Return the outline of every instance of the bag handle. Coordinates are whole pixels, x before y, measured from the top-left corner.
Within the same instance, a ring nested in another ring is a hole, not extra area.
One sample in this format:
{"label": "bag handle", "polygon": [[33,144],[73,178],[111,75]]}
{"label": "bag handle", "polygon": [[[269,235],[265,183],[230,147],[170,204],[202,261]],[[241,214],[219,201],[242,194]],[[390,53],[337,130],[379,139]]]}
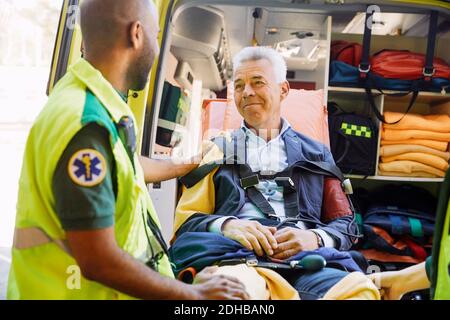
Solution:
{"label": "bag handle", "polygon": [[[419,81],[414,81],[411,87],[411,90],[406,93],[393,94],[391,95],[403,96],[413,93],[410,100],[407,108],[405,112],[401,117],[401,118],[396,121],[392,122],[386,122],[383,115],[380,112],[376,106],[371,86],[366,84],[365,89],[366,95],[368,99],[369,105],[377,118],[380,122],[387,124],[395,124],[399,122],[408,114],[415,102],[418,96],[419,92]],[[365,84],[371,83],[371,77],[369,74]],[[377,89],[381,92],[383,91]]]}
{"label": "bag handle", "polygon": [[347,155],[350,147],[350,143],[349,139],[345,136],[346,135],[340,134],[343,135],[345,141],[345,145],[343,154],[335,161],[336,165],[340,164]]}

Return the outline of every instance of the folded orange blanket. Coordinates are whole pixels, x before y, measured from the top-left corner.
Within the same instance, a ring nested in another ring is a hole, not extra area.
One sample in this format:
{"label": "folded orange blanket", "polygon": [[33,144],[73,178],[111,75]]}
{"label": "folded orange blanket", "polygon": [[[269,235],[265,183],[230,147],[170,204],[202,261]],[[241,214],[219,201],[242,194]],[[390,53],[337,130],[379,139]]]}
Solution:
{"label": "folded orange blanket", "polygon": [[418,139],[425,139],[441,141],[446,142],[450,142],[450,133],[435,132],[431,131],[421,130],[399,130],[387,129],[383,127],[382,134],[382,139],[387,140],[395,140]]}
{"label": "folded orange blanket", "polygon": [[412,174],[408,173],[399,172],[391,171],[387,171],[379,170],[378,173],[378,175],[382,176],[386,176],[405,177],[419,177],[430,178],[434,178],[438,177],[438,176],[425,172],[417,171]]}
{"label": "folded orange blanket", "polygon": [[381,157],[381,161],[384,163],[392,162],[398,160],[409,160],[414,161],[428,165],[440,170],[445,171],[448,169],[449,165],[447,161],[441,158],[434,155],[422,153],[414,152],[408,153],[400,154],[388,157]]}
{"label": "folded orange blanket", "polygon": [[381,146],[380,151],[380,156],[384,156],[387,157],[405,153],[412,152],[418,152],[427,154],[431,154],[439,157],[447,161],[447,163],[450,158],[450,152],[445,152],[434,149],[426,146],[418,145],[398,144],[393,145],[389,145]]}
{"label": "folded orange blanket", "polygon": [[393,112],[386,111],[384,115],[386,122],[394,122],[403,119],[395,124],[384,124],[385,128],[397,130],[412,130],[410,129],[423,130],[437,132],[450,133],[450,116],[446,114],[435,114],[429,115],[411,114],[407,114],[402,119],[403,113]]}
{"label": "folded orange blanket", "polygon": [[380,163],[378,168],[382,171],[397,172],[411,174],[413,177],[415,172],[424,172],[432,174],[439,177],[445,177],[445,172],[428,165],[423,164],[415,161],[403,160],[400,160],[387,163]]}
{"label": "folded orange blanket", "polygon": [[432,140],[420,139],[395,140],[383,140],[382,138],[381,143],[382,146],[387,145],[398,145],[402,144],[409,145],[419,145],[428,147],[441,151],[447,151],[448,147],[448,142],[444,142]]}

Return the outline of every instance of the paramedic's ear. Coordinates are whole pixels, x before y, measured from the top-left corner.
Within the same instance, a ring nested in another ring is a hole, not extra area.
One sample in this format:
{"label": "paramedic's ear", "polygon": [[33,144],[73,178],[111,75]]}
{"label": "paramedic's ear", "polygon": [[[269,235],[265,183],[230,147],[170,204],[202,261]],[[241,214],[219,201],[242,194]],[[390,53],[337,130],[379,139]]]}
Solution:
{"label": "paramedic's ear", "polygon": [[137,49],[144,46],[144,32],[143,27],[140,21],[136,21],[131,24],[129,31],[129,37],[130,45],[135,49]]}
{"label": "paramedic's ear", "polygon": [[288,81],[283,81],[285,82],[280,83],[281,94],[280,97],[280,101],[284,100],[288,94],[290,89],[290,86]]}

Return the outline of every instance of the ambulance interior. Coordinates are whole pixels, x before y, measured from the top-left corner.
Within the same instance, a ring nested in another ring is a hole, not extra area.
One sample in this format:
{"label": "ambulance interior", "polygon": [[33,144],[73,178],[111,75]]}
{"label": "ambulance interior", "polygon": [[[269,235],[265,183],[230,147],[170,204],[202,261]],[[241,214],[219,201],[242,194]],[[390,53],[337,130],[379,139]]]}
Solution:
{"label": "ambulance interior", "polygon": [[[345,111],[369,115],[377,125],[382,126],[371,112],[363,89],[332,87],[328,85],[330,54],[330,41],[335,40],[345,40],[362,43],[365,19],[364,6],[355,7],[355,11],[349,10],[313,10],[287,4],[279,7],[264,7],[225,5],[207,5],[182,7],[174,13],[160,54],[163,60],[157,83],[149,119],[154,119],[150,127],[151,132],[144,133],[143,148],[154,158],[179,158],[186,159],[198,153],[203,139],[209,139],[224,130],[236,129],[241,125],[242,119],[233,104],[232,58],[242,47],[254,45],[273,47],[284,56],[288,67],[287,77],[291,90],[287,100],[282,105],[282,113],[295,129],[329,145],[327,114],[327,101],[337,102]],[[372,33],[371,54],[385,48],[408,50],[425,54],[427,42],[429,11],[410,7],[380,7],[381,12],[374,15],[374,27]],[[150,193],[160,217],[165,238],[168,242],[172,238],[173,216],[167,213],[175,212],[179,186],[175,179],[150,186]],[[379,176],[378,172],[371,177],[351,175],[353,188],[363,187],[368,190],[388,184],[413,184],[425,189],[437,196],[442,178],[429,179]],[[421,92],[411,111],[419,114],[442,113],[450,114],[450,94],[428,93]],[[448,43],[450,36],[449,18],[442,13],[439,20],[440,31],[437,36],[435,55],[450,62],[450,49]],[[375,99],[378,110],[405,111],[410,96],[400,98],[377,95]]]}

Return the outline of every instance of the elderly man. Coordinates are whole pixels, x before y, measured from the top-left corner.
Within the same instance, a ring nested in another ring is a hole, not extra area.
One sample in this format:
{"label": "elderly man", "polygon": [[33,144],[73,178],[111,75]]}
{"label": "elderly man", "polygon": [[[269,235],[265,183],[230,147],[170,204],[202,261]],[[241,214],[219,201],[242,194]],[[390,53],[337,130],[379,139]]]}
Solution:
{"label": "elderly man", "polygon": [[[280,103],[289,93],[289,85],[286,79],[286,65],[283,59],[275,50],[262,47],[246,47],[234,57],[234,99],[239,112],[244,118],[241,128],[233,132],[229,137],[215,139],[216,146],[205,157],[205,164],[184,179],[185,185],[176,213],[176,239],[190,232],[214,233],[236,241],[259,256],[271,259],[286,260],[300,253],[321,248],[333,248],[346,251],[351,247],[357,233],[353,215],[342,188],[334,188],[336,194],[330,195],[329,187],[341,183],[336,178],[324,177],[324,172],[334,170],[335,166],[331,153],[324,145],[294,131],[286,120],[280,117]],[[282,272],[283,277],[299,292],[302,299],[315,299],[323,297],[327,291],[347,275],[345,271],[328,267],[316,272]],[[220,155],[221,165],[210,161],[214,152]],[[323,208],[335,207],[335,211],[324,214]]]}

